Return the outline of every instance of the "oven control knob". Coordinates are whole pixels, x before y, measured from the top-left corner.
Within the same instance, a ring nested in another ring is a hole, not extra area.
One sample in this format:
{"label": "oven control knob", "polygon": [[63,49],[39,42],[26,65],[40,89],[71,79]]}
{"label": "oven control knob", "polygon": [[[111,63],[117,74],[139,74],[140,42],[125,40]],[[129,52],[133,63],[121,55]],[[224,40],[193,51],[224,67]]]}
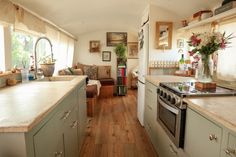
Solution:
{"label": "oven control knob", "polygon": [[176,99],[175,98],[171,98],[170,103],[174,105],[176,103]]}
{"label": "oven control knob", "polygon": [[158,88],[157,91],[158,95],[160,92],[160,88]]}
{"label": "oven control knob", "polygon": [[160,90],[160,96],[163,96],[163,92],[164,91]]}
{"label": "oven control knob", "polygon": [[171,100],[171,96],[169,95],[167,95],[167,100],[170,101]]}
{"label": "oven control knob", "polygon": [[167,93],[165,91],[163,94],[163,98],[166,98],[167,97]]}

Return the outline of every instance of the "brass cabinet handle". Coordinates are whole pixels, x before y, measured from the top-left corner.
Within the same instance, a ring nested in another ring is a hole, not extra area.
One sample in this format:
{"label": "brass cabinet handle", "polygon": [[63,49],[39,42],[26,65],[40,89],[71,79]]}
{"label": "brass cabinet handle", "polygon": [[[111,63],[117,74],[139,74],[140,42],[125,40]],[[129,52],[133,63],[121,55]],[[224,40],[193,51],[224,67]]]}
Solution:
{"label": "brass cabinet handle", "polygon": [[214,134],[210,134],[209,136],[209,140],[212,141],[214,140],[217,141],[217,136]]}
{"label": "brass cabinet handle", "polygon": [[72,130],[73,129],[77,127],[78,122],[76,121],[74,121],[71,125]]}
{"label": "brass cabinet handle", "polygon": [[70,110],[65,112],[63,117],[60,119],[66,120],[70,115],[71,111]]}
{"label": "brass cabinet handle", "polygon": [[231,154],[235,155],[236,154],[236,150],[229,148],[228,148],[224,150],[227,155],[231,155]]}

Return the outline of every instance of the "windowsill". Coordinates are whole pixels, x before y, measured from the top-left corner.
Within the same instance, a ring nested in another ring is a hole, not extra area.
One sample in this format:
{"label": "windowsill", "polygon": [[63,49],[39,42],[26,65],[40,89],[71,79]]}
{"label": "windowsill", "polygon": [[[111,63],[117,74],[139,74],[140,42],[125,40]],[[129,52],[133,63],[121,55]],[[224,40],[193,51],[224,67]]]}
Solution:
{"label": "windowsill", "polygon": [[20,72],[13,73],[10,71],[6,71],[8,72],[2,72],[4,73],[0,74],[0,77],[9,76],[11,75],[20,74]]}

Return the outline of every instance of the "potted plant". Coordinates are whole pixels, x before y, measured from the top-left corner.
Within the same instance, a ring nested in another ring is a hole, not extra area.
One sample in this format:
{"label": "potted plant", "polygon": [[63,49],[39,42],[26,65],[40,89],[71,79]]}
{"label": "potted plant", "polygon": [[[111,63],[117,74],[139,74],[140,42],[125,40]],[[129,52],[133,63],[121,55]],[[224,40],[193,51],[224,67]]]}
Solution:
{"label": "potted plant", "polygon": [[46,77],[51,77],[53,75],[55,68],[55,59],[52,59],[51,55],[47,55],[49,56],[46,56],[40,59],[40,65],[42,72],[43,70],[43,75]]}
{"label": "potted plant", "polygon": [[122,42],[121,44],[117,44],[114,50],[117,56],[117,60],[119,65],[125,65],[127,59],[126,52],[126,47]]}

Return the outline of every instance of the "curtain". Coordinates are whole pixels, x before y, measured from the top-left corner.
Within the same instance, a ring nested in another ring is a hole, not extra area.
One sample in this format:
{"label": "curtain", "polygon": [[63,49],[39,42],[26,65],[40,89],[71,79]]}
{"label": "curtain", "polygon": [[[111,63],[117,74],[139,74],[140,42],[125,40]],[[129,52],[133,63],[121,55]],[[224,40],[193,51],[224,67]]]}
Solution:
{"label": "curtain", "polygon": [[16,10],[15,21],[14,25],[15,29],[16,29],[24,31],[33,31],[37,33],[45,34],[46,32],[45,22],[37,17],[31,13],[18,6],[15,7]]}
{"label": "curtain", "polygon": [[13,4],[8,0],[0,0],[0,21],[11,24],[14,24],[15,20],[15,8]]}
{"label": "curtain", "polygon": [[[222,80],[229,81],[236,81],[236,64],[235,60],[236,56],[236,38],[234,38],[230,40],[231,44],[224,50],[219,51],[218,53],[218,57],[217,74],[217,78]],[[232,22],[225,23],[221,23],[219,26],[219,31],[224,32],[226,32],[226,35],[228,35],[231,33],[233,33],[235,37],[236,33],[236,21],[230,21]]]}
{"label": "curtain", "polygon": [[4,46],[4,31],[3,33],[4,29],[3,31],[3,26],[0,25],[0,71],[5,71],[5,61]]}

